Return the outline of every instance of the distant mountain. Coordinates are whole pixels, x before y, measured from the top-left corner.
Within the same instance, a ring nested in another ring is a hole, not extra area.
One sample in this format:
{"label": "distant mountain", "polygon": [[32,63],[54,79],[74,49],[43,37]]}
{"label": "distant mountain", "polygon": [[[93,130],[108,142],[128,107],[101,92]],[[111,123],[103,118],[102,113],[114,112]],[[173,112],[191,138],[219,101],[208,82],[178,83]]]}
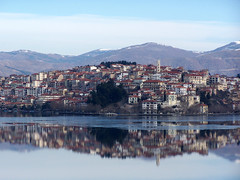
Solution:
{"label": "distant mountain", "polygon": [[75,66],[88,65],[88,64],[97,65],[104,61],[120,61],[118,60],[134,61],[140,64],[156,64],[157,59],[161,59],[161,65],[171,66],[175,67],[182,66],[186,69],[191,69],[195,70],[202,69],[209,69],[212,74],[216,73],[229,75],[230,76],[234,76],[240,72],[240,41],[236,41],[208,52],[198,53],[155,43],[146,43],[144,44],[131,46],[116,50],[109,50],[99,49],[77,56],[64,56],[56,54],[44,54],[26,50],[22,50],[10,52],[0,52],[0,76],[7,76],[11,74],[27,74],[42,71],[46,71],[56,69],[64,69],[71,68]]}
{"label": "distant mountain", "polygon": [[214,50],[214,52],[219,51],[233,51],[231,50],[235,51],[239,51],[240,49],[240,41],[234,41],[236,42],[232,42],[226,45],[221,47]]}
{"label": "distant mountain", "polygon": [[240,146],[236,144],[232,144],[225,146],[225,147],[209,151],[219,156],[231,161],[238,163],[240,163]]}
{"label": "distant mountain", "polygon": [[[154,43],[147,43],[145,44],[132,46],[124,48],[118,50],[106,51],[91,59],[91,60],[94,64],[98,64],[102,62],[103,61],[120,61],[118,60],[135,61],[141,64],[156,64],[157,59],[161,59],[162,66],[163,65],[168,65],[176,67],[177,66],[187,66],[189,63],[189,59],[195,58],[196,54],[191,51],[187,51],[171,47],[172,46],[167,46],[161,45]],[[81,60],[82,56],[83,55],[81,55],[77,57]],[[193,68],[196,66],[191,66],[189,67]]]}
{"label": "distant mountain", "polygon": [[7,76],[11,74],[28,74],[41,71],[45,71],[55,69],[61,69],[68,68],[72,67],[72,66],[71,62],[66,60],[71,56],[69,56],[65,57],[57,54],[44,54],[31,51],[27,50],[18,50],[20,51],[4,52],[0,52],[0,75],[3,76]]}
{"label": "distant mountain", "polygon": [[212,74],[216,73],[229,75],[230,76],[234,76],[239,73],[240,73],[240,41],[236,41],[219,48],[215,49],[216,50],[206,52],[199,54],[196,58],[198,62],[203,66],[201,67],[207,67],[205,68],[209,69]]}
{"label": "distant mountain", "polygon": [[83,56],[90,57],[94,57],[107,53],[105,52],[110,52],[113,50],[100,49],[98,49],[93,51],[80,55]]}
{"label": "distant mountain", "polygon": [[[230,76],[234,76],[240,72],[240,54],[239,43],[234,42],[227,45],[212,51],[205,52],[201,53],[197,53],[192,51],[188,51],[176,48],[169,46],[160,45],[156,43],[146,43],[141,45],[137,45],[124,48],[118,50],[106,51],[102,51],[100,54],[96,55],[96,51],[89,52],[87,58],[84,53],[84,55],[77,56],[77,60],[80,65],[85,64],[98,64],[104,61],[120,61],[118,60],[135,61],[141,64],[156,64],[156,62],[159,58],[161,61],[161,65],[177,67],[182,66],[187,69],[209,69],[212,74],[218,73],[221,74],[225,74]],[[94,53],[94,56],[90,55]]]}

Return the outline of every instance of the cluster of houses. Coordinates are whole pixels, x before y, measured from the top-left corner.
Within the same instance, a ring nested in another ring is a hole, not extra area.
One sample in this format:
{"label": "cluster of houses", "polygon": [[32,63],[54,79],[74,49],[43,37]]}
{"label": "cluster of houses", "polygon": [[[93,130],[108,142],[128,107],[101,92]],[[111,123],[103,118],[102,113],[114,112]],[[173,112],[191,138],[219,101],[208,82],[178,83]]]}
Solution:
{"label": "cluster of houses", "polygon": [[0,107],[2,110],[12,108],[32,108],[43,105],[47,102],[53,102],[67,109],[80,109],[87,106],[87,101],[91,91],[96,90],[97,85],[101,83],[106,82],[110,79],[113,79],[116,85],[122,85],[128,94],[128,105],[140,105],[142,114],[160,114],[162,109],[170,108],[177,112],[180,109],[187,109],[193,106],[199,107],[199,113],[208,113],[208,106],[202,103],[197,91],[204,91],[212,94],[218,91],[227,91],[233,94],[233,110],[240,109],[240,79],[236,77],[229,77],[221,75],[210,75],[208,70],[202,70],[196,71],[190,70],[186,70],[182,67],[175,68],[168,66],[161,66],[159,59],[155,65],[128,64],[128,65],[113,63],[108,67],[102,64],[98,65],[91,65],[76,67],[72,69],[36,73],[29,75],[19,75],[13,74],[8,77],[0,77]]}

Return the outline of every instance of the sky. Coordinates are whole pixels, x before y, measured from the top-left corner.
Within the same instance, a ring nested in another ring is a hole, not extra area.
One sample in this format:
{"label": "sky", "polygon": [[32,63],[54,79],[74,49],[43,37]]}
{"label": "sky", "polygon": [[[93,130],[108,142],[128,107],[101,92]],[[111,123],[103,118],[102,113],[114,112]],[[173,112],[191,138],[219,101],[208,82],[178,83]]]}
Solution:
{"label": "sky", "polygon": [[22,49],[30,50],[45,53],[55,53],[67,55],[77,55],[97,49],[117,49],[132,45],[141,44],[148,42],[154,42],[193,51],[208,51],[240,39],[240,0],[164,0],[123,0],[119,1],[109,0],[39,0],[0,0],[0,51],[12,51]]}

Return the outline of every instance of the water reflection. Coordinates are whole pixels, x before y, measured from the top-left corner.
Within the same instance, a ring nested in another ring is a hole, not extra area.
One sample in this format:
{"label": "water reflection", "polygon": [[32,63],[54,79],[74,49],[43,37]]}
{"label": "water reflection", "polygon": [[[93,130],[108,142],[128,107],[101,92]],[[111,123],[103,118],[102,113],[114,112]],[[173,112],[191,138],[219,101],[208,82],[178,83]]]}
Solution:
{"label": "water reflection", "polygon": [[[0,127],[0,143],[20,144],[29,145],[40,148],[52,148],[56,149],[61,148],[67,149],[76,152],[100,155],[101,157],[118,158],[133,158],[137,157],[154,158],[156,159],[156,164],[159,165],[161,159],[168,157],[176,156],[195,152],[202,155],[208,155],[209,151],[224,147],[230,144],[235,144],[239,145],[240,141],[240,129],[211,129],[206,130],[192,129],[179,130],[175,129],[155,130],[128,130],[112,128],[94,127],[66,126],[57,124],[27,123],[5,123],[5,125]],[[233,122],[220,122],[221,125],[232,125]],[[11,145],[7,148],[11,149]],[[22,146],[22,148],[26,148],[26,146]]]}

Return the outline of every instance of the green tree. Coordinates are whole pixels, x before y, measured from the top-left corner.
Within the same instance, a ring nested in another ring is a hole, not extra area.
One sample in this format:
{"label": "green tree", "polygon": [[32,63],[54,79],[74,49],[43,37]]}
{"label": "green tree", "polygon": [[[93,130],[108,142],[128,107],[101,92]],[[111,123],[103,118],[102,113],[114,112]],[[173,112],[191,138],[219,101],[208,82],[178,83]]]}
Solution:
{"label": "green tree", "polygon": [[109,67],[113,64],[117,64],[130,65],[136,65],[136,62],[130,62],[126,61],[122,60],[124,61],[117,61],[113,62],[115,61],[101,62],[101,65],[103,65],[109,68],[111,68]]}
{"label": "green tree", "polygon": [[206,91],[201,91],[200,94],[200,101],[204,103],[205,104],[209,105],[210,94],[205,92]]}
{"label": "green tree", "polygon": [[108,82],[99,84],[96,89],[96,91],[91,92],[91,96],[88,100],[88,103],[97,104],[103,106],[101,107],[105,107],[110,104],[118,102],[126,98],[127,98],[127,94],[123,87],[120,85],[121,86],[116,86],[113,80],[111,78]]}
{"label": "green tree", "polygon": [[51,102],[48,101],[46,102],[42,105],[42,109],[43,111],[47,110],[51,110]]}

